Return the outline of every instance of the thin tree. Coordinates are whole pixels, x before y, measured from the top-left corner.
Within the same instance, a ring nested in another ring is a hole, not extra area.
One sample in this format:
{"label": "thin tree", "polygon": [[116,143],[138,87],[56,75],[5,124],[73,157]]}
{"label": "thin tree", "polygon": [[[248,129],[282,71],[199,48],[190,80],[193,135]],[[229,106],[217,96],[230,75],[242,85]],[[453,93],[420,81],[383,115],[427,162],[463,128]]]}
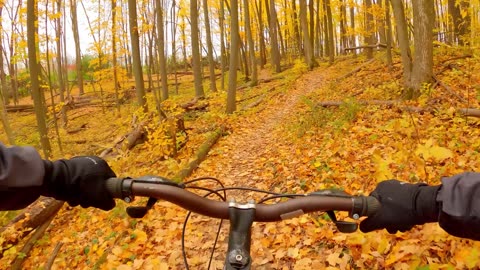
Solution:
{"label": "thin tree", "polygon": [[[62,30],[61,19],[58,15],[55,20],[56,46],[57,53],[56,57],[57,63],[57,73],[59,88],[59,92],[60,100],[63,104],[65,101],[65,97],[64,95],[66,90],[65,81],[67,78],[64,77],[63,59],[62,46],[61,42],[62,40]],[[66,106],[62,106],[61,111],[61,117],[64,128],[67,126],[68,121],[67,119]],[[61,14],[62,4],[61,0],[56,1],[57,10],[58,14]]]}
{"label": "thin tree", "polygon": [[[78,29],[77,8],[77,0],[70,0],[70,12],[72,24],[72,31],[74,39],[75,49],[75,57],[76,69],[77,81],[77,85],[79,89],[79,94],[82,95],[84,94],[83,77],[83,73],[81,57],[80,41]],[[112,5],[112,9],[113,9],[113,3]],[[112,10],[112,15],[114,11]]]}
{"label": "thin tree", "polygon": [[310,35],[309,34],[309,30],[307,22],[307,9],[306,0],[300,0],[300,23],[302,31],[303,36],[304,54],[305,63],[307,64],[310,70],[311,70],[316,66],[319,64],[315,61],[314,56],[312,44]]}
{"label": "thin tree", "polygon": [[191,32],[192,52],[193,72],[194,78],[195,94],[197,98],[203,98],[205,94],[204,94],[202,78],[201,63],[200,53],[199,46],[199,39],[198,16],[198,9],[197,0],[190,0],[190,10]]}
{"label": "thin tree", "polygon": [[326,13],[326,21],[327,25],[326,33],[328,33],[328,45],[327,43],[328,48],[329,62],[331,64],[333,64],[334,60],[335,50],[334,42],[333,29],[333,21],[331,8],[331,4],[330,0],[324,0],[324,4]]}
{"label": "thin tree", "polygon": [[280,54],[278,42],[278,28],[276,10],[275,5],[275,1],[273,0],[265,0],[266,4],[269,9],[270,18],[269,21],[269,31],[271,43],[271,59],[272,65],[275,69],[275,72],[281,72]]}
{"label": "thin tree", "polygon": [[6,102],[4,97],[8,90],[7,87],[6,76],[4,68],[4,64],[3,51],[4,53],[3,45],[1,41],[3,41],[3,22],[2,17],[3,7],[4,6],[0,5],[0,78],[2,91],[1,89],[0,94],[0,118],[3,127],[6,133],[8,140],[11,145],[15,145],[15,138],[9,123],[5,106]]}
{"label": "thin tree", "polygon": [[136,0],[128,0],[129,22],[130,34],[132,50],[133,73],[135,78],[136,93],[137,97],[138,105],[142,107],[144,112],[148,112],[148,107],[146,101],[143,73],[142,69],[140,53],[139,38],[137,19],[137,15]]}
{"label": "thin tree", "polygon": [[31,88],[37,124],[40,137],[40,142],[46,159],[51,157],[51,148],[48,136],[48,132],[45,117],[45,113],[44,100],[42,100],[39,77],[40,71],[40,64],[37,59],[38,47],[38,43],[36,42],[37,30],[36,22],[38,22],[37,13],[38,15],[38,9],[36,0],[27,0],[27,25],[28,53],[29,71],[31,84]]}
{"label": "thin tree", "polygon": [[121,112],[120,110],[119,91],[119,83],[118,79],[117,62],[117,27],[116,29],[117,23],[117,9],[116,0],[112,0],[111,2],[112,22],[111,31],[112,41],[111,39],[112,45],[112,66],[114,83],[115,99],[116,107],[118,115],[119,117]]}
{"label": "thin tree", "polygon": [[225,27],[224,22],[225,18],[224,13],[224,0],[220,0],[219,24],[220,28],[220,43],[221,49],[220,53],[221,69],[221,90],[225,90],[225,71],[226,61],[225,57],[226,53],[225,45],[224,40],[225,42]]}
{"label": "thin tree", "polygon": [[244,13],[245,17],[245,28],[248,44],[250,62],[252,74],[250,84],[250,86],[254,86],[257,85],[258,81],[258,75],[256,59],[255,54],[255,49],[253,37],[251,27],[250,11],[249,9],[248,0],[243,0],[244,4],[244,9],[245,9]]}
{"label": "thin tree", "polygon": [[240,40],[239,42],[239,30],[238,7],[238,0],[231,0],[230,16],[231,18],[231,39],[230,54],[229,77],[227,100],[226,113],[231,114],[236,110],[236,102],[237,72]]}
{"label": "thin tree", "polygon": [[164,100],[168,99],[169,94],[168,93],[168,82],[165,53],[165,44],[164,29],[164,25],[163,12],[164,12],[162,4],[160,0],[155,0],[156,8],[157,30],[157,41],[159,61],[159,65],[162,85],[162,92],[161,99]]}
{"label": "thin tree", "polygon": [[372,11],[372,0],[364,0],[365,12],[365,30],[364,39],[365,43],[367,46],[364,50],[367,59],[372,59],[373,57],[373,48],[368,46],[373,45],[374,41],[374,35],[373,37],[374,29],[374,23]]}
{"label": "thin tree", "polygon": [[213,93],[217,91],[216,85],[215,66],[215,64],[213,54],[213,48],[211,32],[210,23],[210,18],[209,13],[208,2],[207,0],[203,0],[204,21],[205,21],[206,36],[207,50],[208,50],[207,54],[209,66],[210,85],[210,89]]}

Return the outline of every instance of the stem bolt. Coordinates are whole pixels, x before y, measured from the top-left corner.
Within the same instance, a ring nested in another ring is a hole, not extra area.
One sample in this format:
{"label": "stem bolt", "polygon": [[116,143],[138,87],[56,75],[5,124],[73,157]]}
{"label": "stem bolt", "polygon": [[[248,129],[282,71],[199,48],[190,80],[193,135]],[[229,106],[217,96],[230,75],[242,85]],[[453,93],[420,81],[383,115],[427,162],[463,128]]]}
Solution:
{"label": "stem bolt", "polygon": [[356,220],[359,219],[359,215],[356,213],[355,214],[354,213],[352,217],[354,217],[352,218]]}
{"label": "stem bolt", "polygon": [[242,255],[238,254],[235,256],[236,261],[242,261],[243,257]]}

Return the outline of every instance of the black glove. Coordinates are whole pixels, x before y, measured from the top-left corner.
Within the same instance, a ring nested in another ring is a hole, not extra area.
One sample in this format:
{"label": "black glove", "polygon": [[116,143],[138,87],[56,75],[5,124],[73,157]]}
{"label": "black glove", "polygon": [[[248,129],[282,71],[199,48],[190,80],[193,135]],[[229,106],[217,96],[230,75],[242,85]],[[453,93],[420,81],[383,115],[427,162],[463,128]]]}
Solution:
{"label": "black glove", "polygon": [[59,200],[67,201],[72,206],[80,205],[85,208],[90,206],[106,210],[110,210],[115,206],[115,202],[113,198],[105,188],[105,181],[110,178],[117,177],[107,163],[101,158],[93,156],[84,156],[82,157],[75,157],[69,160],[60,160],[52,162],[45,160],[45,174],[42,195],[53,197]]}
{"label": "black glove", "polygon": [[367,232],[380,229],[386,229],[390,233],[396,233],[398,230],[403,232],[409,230],[416,225],[421,225],[428,222],[437,222],[439,214],[440,206],[436,201],[437,193],[441,186],[429,186],[425,184],[412,184],[395,180],[388,180],[380,183],[370,195],[378,199],[381,205],[380,210],[374,215],[366,219],[360,223],[360,231]]}

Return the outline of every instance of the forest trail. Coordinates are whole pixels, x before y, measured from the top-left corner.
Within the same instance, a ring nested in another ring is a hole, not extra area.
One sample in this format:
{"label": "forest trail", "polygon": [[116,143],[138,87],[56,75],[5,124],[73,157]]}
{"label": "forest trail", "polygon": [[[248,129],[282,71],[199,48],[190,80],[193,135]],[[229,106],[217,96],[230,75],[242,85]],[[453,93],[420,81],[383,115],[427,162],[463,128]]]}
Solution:
{"label": "forest trail", "polygon": [[[258,179],[265,174],[265,163],[259,160],[269,160],[270,158],[278,156],[277,149],[281,146],[289,146],[284,136],[278,128],[292,121],[291,117],[295,114],[303,96],[307,95],[313,91],[319,89],[324,81],[321,70],[316,70],[306,73],[295,81],[295,83],[288,89],[288,93],[280,93],[274,96],[272,100],[268,101],[263,101],[267,104],[265,109],[249,118],[243,118],[241,123],[234,127],[234,131],[223,139],[219,141],[206,161],[200,165],[200,169],[195,172],[193,176],[198,177],[207,174],[214,175],[227,185],[246,186],[254,187],[256,184],[254,179]],[[213,171],[210,170],[206,171],[201,169],[205,167],[208,168],[217,168]]]}
{"label": "forest trail", "polygon": [[[276,94],[271,100],[265,102],[264,109],[235,123],[232,132],[217,143],[210,152],[206,160],[202,162],[191,178],[210,176],[217,178],[226,186],[236,186],[258,188],[272,191],[276,187],[281,188],[283,192],[292,191],[283,189],[287,186],[285,176],[289,175],[286,171],[295,171],[297,163],[287,164],[277,159],[285,154],[278,153],[295,153],[295,146],[290,143],[282,130],[287,126],[298,120],[295,116],[302,105],[302,97],[318,89],[325,83],[321,68],[302,75],[288,88],[288,92]],[[292,269],[287,254],[290,250],[299,251],[295,247],[297,240],[289,242],[286,234],[296,229],[284,227],[295,226],[295,221],[292,225],[281,221],[281,223],[254,223],[252,237],[252,255],[256,269]],[[206,269],[207,265],[206,260],[213,245],[214,234],[218,221],[202,217],[195,217],[187,226],[195,231],[196,236],[187,235],[187,252],[192,255],[195,268]],[[223,226],[220,242],[211,269],[222,269],[226,246],[228,222]],[[257,199],[261,197],[250,192],[234,192],[228,192],[227,197],[243,203],[252,198]],[[285,239],[286,240],[279,246],[286,246],[285,250],[272,247]],[[300,235],[292,237],[296,239],[301,239],[301,232],[295,232]],[[266,234],[273,239],[267,241]],[[183,268],[182,264],[177,264],[178,268]]]}

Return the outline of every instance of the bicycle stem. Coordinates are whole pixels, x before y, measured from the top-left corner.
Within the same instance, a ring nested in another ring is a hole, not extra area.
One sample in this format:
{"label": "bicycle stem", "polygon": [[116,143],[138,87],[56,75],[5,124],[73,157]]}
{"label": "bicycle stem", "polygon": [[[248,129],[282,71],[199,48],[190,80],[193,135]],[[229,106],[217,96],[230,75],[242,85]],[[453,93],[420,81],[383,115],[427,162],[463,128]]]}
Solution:
{"label": "bicycle stem", "polygon": [[229,214],[230,222],[229,239],[227,253],[224,270],[247,270],[251,269],[251,264],[252,262],[250,254],[251,242],[251,228],[254,220],[256,208],[255,203],[252,201],[246,204],[239,204],[232,200],[229,204]]}

